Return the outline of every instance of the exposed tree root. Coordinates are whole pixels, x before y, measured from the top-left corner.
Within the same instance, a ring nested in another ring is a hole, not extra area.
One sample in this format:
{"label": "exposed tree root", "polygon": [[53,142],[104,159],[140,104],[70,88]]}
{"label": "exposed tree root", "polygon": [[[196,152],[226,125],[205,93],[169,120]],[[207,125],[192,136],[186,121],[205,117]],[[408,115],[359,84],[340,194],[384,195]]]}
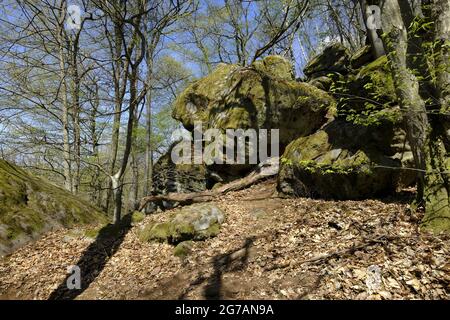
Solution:
{"label": "exposed tree root", "polygon": [[171,193],[164,195],[153,195],[142,198],[138,210],[142,211],[148,203],[159,201],[170,201],[177,202],[181,205],[185,205],[187,204],[211,201],[218,196],[229,192],[243,189],[252,185],[259,181],[278,174],[279,168],[279,158],[274,157],[259,165],[257,168],[244,178],[238,179],[212,190],[206,190],[201,192],[185,193]]}

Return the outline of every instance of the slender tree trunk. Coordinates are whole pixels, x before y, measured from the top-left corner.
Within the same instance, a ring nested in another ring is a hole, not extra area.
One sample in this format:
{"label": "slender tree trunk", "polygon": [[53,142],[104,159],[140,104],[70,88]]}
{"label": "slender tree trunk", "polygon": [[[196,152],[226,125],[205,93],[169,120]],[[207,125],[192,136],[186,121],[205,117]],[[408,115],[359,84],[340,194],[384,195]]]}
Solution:
{"label": "slender tree trunk", "polygon": [[61,6],[61,16],[59,17],[57,34],[58,44],[59,71],[61,87],[62,104],[63,110],[62,109],[63,141],[63,170],[65,178],[65,182],[64,183],[65,189],[72,192],[72,185],[71,158],[69,134],[69,111],[67,97],[67,91],[66,68],[65,64],[64,41],[64,32],[65,8],[65,1],[62,1]]}
{"label": "slender tree trunk", "polygon": [[135,111],[138,105],[137,84],[138,79],[137,75],[138,69],[138,65],[132,64],[129,79],[130,100],[128,114],[128,120],[125,144],[125,148],[123,156],[121,165],[118,172],[112,177],[112,181],[114,193],[114,200],[115,204],[114,211],[114,222],[115,224],[119,223],[121,218],[122,204],[123,183],[123,179],[130,155],[132,146],[134,130],[135,118]]}
{"label": "slender tree trunk", "polygon": [[135,147],[132,148],[131,159],[132,181],[131,185],[130,196],[130,207],[134,210],[135,210],[138,204],[139,198],[139,175],[138,158],[137,154],[136,149]]}
{"label": "slender tree trunk", "polygon": [[[138,207],[139,195],[139,177],[140,179],[139,172],[138,154],[137,135],[137,130],[133,130],[133,139],[131,151],[131,161],[132,181],[130,190],[129,195],[130,193],[130,198],[128,202],[131,208],[134,210]],[[138,122],[138,108],[136,108],[134,117],[135,119],[134,128],[138,128],[139,123]]]}
{"label": "slender tree trunk", "polygon": [[121,218],[122,202],[123,185],[121,179],[118,175],[114,176],[111,176],[112,188],[114,200],[114,207],[113,220],[114,224],[118,224],[119,223]]}
{"label": "slender tree trunk", "polygon": [[432,9],[431,17],[434,22],[435,29],[434,40],[437,44],[436,48],[437,54],[435,59],[436,71],[436,82],[440,107],[440,116],[439,121],[442,127],[445,145],[448,152],[450,152],[450,0],[436,0],[436,4]]}
{"label": "slender tree trunk", "polygon": [[[92,147],[91,154],[92,158],[99,163],[99,152],[98,147],[99,143],[97,129],[97,123],[96,119],[98,112],[99,105],[99,101],[98,84],[91,84],[96,88],[93,92],[94,96],[91,97],[92,101],[92,109],[90,115],[90,127],[89,125],[91,140]],[[98,167],[94,167],[94,174],[91,180],[91,189],[92,187],[91,196],[91,201],[98,206],[102,205],[101,204],[101,193],[100,170]]]}
{"label": "slender tree trunk", "polygon": [[146,150],[145,155],[144,178],[144,195],[148,195],[151,191],[153,187],[153,148],[151,143],[152,139],[152,113],[151,102],[152,96],[150,90],[147,95],[146,106]]}
{"label": "slender tree trunk", "polygon": [[76,195],[79,191],[80,181],[81,159],[81,139],[80,116],[80,85],[81,81],[79,76],[78,65],[78,40],[74,40],[76,41],[71,41],[71,45],[72,49],[71,55],[72,55],[70,64],[71,68],[72,82],[72,107],[73,127],[74,147],[75,165],[75,169],[73,181],[73,191]]}
{"label": "slender tree trunk", "polygon": [[148,195],[151,191],[153,186],[153,150],[151,142],[152,142],[152,96],[151,83],[153,75],[153,52],[152,48],[148,48],[146,55],[147,77],[146,81],[149,88],[146,97],[146,145],[145,154],[144,177],[144,195]]}
{"label": "slender tree trunk", "polygon": [[[121,90],[121,86],[122,62],[121,58],[122,54],[122,46],[123,26],[118,22],[114,22],[114,52],[113,57],[114,75],[113,73],[114,81],[114,101],[115,105],[111,139],[110,154],[111,163],[110,164],[110,172],[112,176],[116,169],[116,165],[118,152],[119,138],[121,119],[122,104],[123,100]],[[113,181],[111,180],[108,184],[106,199],[106,210],[109,211],[111,201],[113,200]]]}

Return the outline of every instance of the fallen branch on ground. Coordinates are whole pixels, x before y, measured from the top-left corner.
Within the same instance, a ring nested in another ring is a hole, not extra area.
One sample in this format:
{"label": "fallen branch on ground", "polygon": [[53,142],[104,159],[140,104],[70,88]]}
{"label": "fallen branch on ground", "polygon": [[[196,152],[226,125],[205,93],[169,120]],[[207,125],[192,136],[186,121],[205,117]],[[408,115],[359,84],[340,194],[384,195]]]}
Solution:
{"label": "fallen branch on ground", "polygon": [[243,189],[250,186],[259,181],[278,174],[279,168],[279,158],[275,157],[267,159],[267,161],[259,165],[257,168],[244,178],[238,179],[212,190],[208,190],[200,192],[186,193],[171,193],[164,195],[157,195],[147,196],[142,199],[138,210],[142,211],[148,203],[159,201],[170,201],[177,202],[181,205],[195,203],[211,201],[218,196],[229,192]]}
{"label": "fallen branch on ground", "polygon": [[282,264],[274,265],[267,268],[265,270],[269,271],[277,269],[283,269],[289,267],[298,266],[307,263],[322,263],[327,261],[333,258],[342,258],[346,256],[351,255],[358,251],[362,250],[370,246],[380,244],[384,244],[391,241],[401,238],[400,236],[392,236],[382,235],[375,238],[370,239],[365,239],[365,242],[362,243],[340,251],[326,254],[322,254],[309,259],[302,260],[297,262],[293,265],[291,262]]}

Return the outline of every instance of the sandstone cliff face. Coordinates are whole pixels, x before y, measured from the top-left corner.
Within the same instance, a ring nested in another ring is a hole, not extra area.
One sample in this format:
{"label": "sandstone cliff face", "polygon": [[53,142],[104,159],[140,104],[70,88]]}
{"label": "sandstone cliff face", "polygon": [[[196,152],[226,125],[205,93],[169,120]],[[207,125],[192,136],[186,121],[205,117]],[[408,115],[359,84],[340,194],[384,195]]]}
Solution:
{"label": "sandstone cliff face", "polygon": [[[327,84],[330,92],[336,100],[336,114],[335,119],[310,136],[298,138],[287,147],[283,156],[278,182],[279,191],[290,195],[342,199],[361,199],[390,194],[398,187],[408,185],[414,182],[415,176],[414,172],[409,170],[399,170],[403,167],[411,167],[413,160],[410,148],[406,141],[400,110],[396,101],[393,82],[388,69],[386,56],[373,61],[365,48],[355,53],[352,57],[348,57],[348,52],[338,45],[333,45],[326,49],[323,54],[313,59],[306,67],[305,74],[310,76],[310,82],[320,88]],[[346,69],[342,67],[343,61],[353,61]]]}
{"label": "sandstone cliff face", "polygon": [[97,208],[43,179],[38,178],[24,170],[0,159],[0,255],[6,254],[27,242],[38,237],[45,232],[55,228],[70,227],[79,224],[103,223],[107,221],[106,216]]}
{"label": "sandstone cliff face", "polygon": [[202,122],[203,128],[230,129],[280,129],[280,145],[285,146],[295,138],[312,134],[321,127],[334,112],[334,99],[327,93],[309,84],[295,81],[292,75],[292,65],[282,57],[270,56],[245,68],[232,65],[220,64],[214,72],[202,79],[193,83],[180,95],[175,104],[172,117],[182,122],[186,129],[193,130],[194,122]]}
{"label": "sandstone cliff face", "polygon": [[[280,129],[281,166],[278,181],[278,190],[288,195],[346,199],[359,199],[392,193],[399,185],[409,185],[415,180],[414,172],[398,169],[412,165],[412,156],[403,131],[400,111],[397,105],[392,81],[385,56],[373,62],[370,52],[364,47],[352,56],[346,48],[335,44],[325,49],[323,53],[313,58],[305,67],[306,82],[296,81],[292,74],[292,64],[282,57],[270,56],[247,67],[222,64],[211,74],[191,84],[177,99],[173,111],[173,117],[181,122],[192,133],[195,123],[201,123],[203,129],[214,128],[223,132],[227,129]],[[173,186],[172,191],[180,192],[199,191],[211,187],[218,182],[226,182],[244,176],[252,166],[210,165],[174,166],[167,154],[158,162],[159,166],[154,178],[157,188],[156,192],[166,192],[157,186]],[[160,174],[170,167],[174,181],[168,181],[167,174],[163,180]]]}
{"label": "sandstone cliff face", "polygon": [[[335,100],[327,93],[309,84],[295,81],[292,72],[292,64],[280,56],[270,56],[247,67],[241,67],[234,65],[221,64],[209,75],[192,83],[176,100],[173,111],[173,117],[181,122],[186,129],[192,132],[196,123],[201,123],[203,131],[210,128],[218,129],[223,133],[228,129],[279,129],[280,145],[280,152],[294,139],[312,134],[333,117],[335,109]],[[156,163],[154,177],[155,193],[201,191],[201,189],[210,188],[216,183],[225,183],[243,176],[252,169],[254,165],[176,165],[171,162],[170,151]]]}

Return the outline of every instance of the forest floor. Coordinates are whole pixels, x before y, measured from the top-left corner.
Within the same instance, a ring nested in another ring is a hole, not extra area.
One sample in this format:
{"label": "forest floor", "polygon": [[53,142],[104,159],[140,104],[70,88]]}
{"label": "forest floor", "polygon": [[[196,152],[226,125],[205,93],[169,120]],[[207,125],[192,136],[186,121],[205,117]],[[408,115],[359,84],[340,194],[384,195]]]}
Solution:
{"label": "forest floor", "polygon": [[217,237],[194,243],[191,253],[185,258],[175,257],[173,245],[161,243],[141,243],[137,236],[138,231],[151,220],[163,221],[167,216],[166,211],[150,215],[124,232],[114,243],[95,245],[95,240],[72,230],[61,230],[49,233],[36,242],[27,245],[0,261],[0,299],[46,299],[53,296],[58,288],[65,285],[68,265],[82,264],[89,273],[84,288],[69,297],[79,299],[326,299],[450,299],[450,235],[435,236],[419,233],[418,226],[420,215],[412,214],[407,203],[411,200],[412,190],[394,198],[359,201],[327,201],[302,198],[286,199],[275,197],[275,181],[269,180],[247,189],[222,196],[216,203],[225,213],[225,220]]}

